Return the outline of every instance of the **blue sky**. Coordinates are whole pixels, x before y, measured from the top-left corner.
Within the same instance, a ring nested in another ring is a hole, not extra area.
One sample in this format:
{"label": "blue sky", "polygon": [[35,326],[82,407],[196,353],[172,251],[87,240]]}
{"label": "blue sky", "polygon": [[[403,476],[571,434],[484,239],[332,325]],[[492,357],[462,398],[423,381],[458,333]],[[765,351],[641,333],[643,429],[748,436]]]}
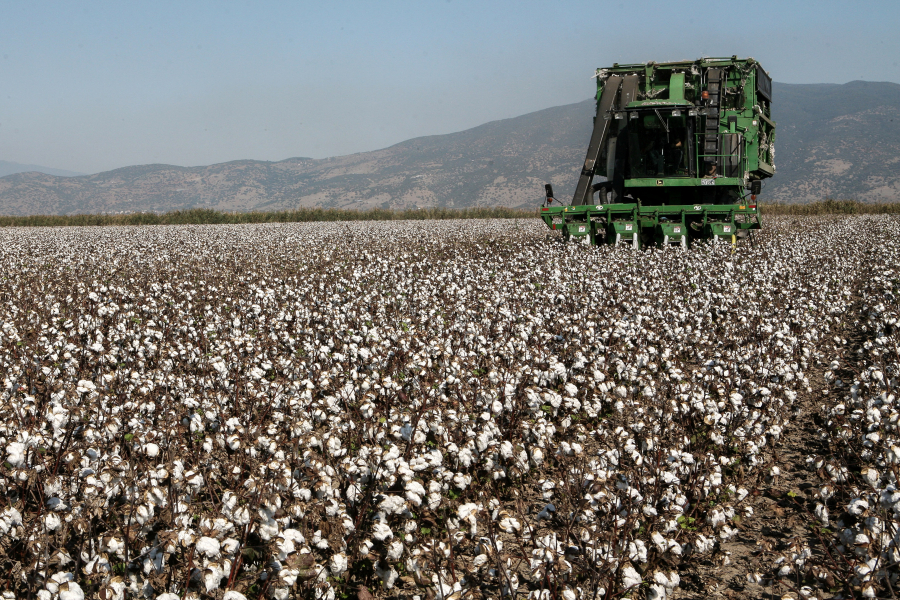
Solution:
{"label": "blue sky", "polygon": [[417,2],[11,2],[0,0],[0,159],[90,173],[134,164],[163,163],[191,166],[240,159],[279,160],[295,156],[325,157],[378,149],[413,137],[459,131],[488,121],[588,99],[593,93],[592,69],[618,62],[661,61],[736,54],[758,58],[776,81],[792,83],[843,83],[857,79],[900,82],[900,37],[893,31],[900,22],[900,2],[699,2],[477,2],[465,0],[425,0]]}

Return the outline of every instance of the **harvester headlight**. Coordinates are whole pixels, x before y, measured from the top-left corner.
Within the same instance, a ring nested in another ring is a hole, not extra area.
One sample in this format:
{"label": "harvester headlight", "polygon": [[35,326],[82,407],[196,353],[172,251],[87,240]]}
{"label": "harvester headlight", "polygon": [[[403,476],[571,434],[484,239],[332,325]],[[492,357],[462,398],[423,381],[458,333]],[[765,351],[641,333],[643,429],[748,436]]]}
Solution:
{"label": "harvester headlight", "polygon": [[672,112],[672,116],[675,117],[679,117],[682,115],[682,111],[680,110],[673,110]]}
{"label": "harvester headlight", "polygon": [[637,119],[639,115],[635,112],[631,112],[629,115],[629,118],[633,120],[633,119]]}
{"label": "harvester headlight", "polygon": [[616,113],[615,115],[615,119],[618,120],[623,120],[624,118],[624,114],[622,113]]}
{"label": "harvester headlight", "polygon": [[692,109],[688,111],[688,115],[691,116],[696,116],[698,115],[698,111],[696,109]]}

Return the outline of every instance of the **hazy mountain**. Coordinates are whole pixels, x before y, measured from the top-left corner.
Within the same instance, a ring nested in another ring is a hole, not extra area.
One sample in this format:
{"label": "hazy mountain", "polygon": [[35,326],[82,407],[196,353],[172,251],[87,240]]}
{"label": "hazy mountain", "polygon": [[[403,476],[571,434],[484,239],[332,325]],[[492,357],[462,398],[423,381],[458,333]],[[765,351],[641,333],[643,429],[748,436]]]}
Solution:
{"label": "hazy mountain", "polygon": [[26,172],[38,172],[53,175],[66,177],[84,175],[83,173],[45,167],[37,165],[23,164],[0,160],[0,177],[12,174]]}
{"label": "hazy mountain", "polygon": [[826,197],[867,201],[900,201],[900,85],[894,83],[854,81],[846,84],[778,84],[774,90],[773,113],[778,126],[776,134],[776,157],[777,173],[765,190],[765,197],[785,201],[814,201]]}
{"label": "hazy mountain", "polygon": [[[242,161],[190,168],[167,165],[143,165],[78,177],[59,177],[38,173],[19,173],[0,178],[0,214],[67,214],[79,212],[161,211],[204,206],[223,210],[286,209],[304,206],[343,207],[487,206],[536,206],[542,199],[544,182],[552,182],[561,200],[572,196],[591,130],[594,102],[588,100],[486,124],[460,133],[417,138],[380,150],[327,159],[293,158],[278,162]],[[774,117],[777,122],[776,155],[777,175],[768,181],[761,199],[806,202],[830,197],[877,201],[900,201],[900,84],[857,81],[842,85],[822,84],[808,85],[774,84]]]}

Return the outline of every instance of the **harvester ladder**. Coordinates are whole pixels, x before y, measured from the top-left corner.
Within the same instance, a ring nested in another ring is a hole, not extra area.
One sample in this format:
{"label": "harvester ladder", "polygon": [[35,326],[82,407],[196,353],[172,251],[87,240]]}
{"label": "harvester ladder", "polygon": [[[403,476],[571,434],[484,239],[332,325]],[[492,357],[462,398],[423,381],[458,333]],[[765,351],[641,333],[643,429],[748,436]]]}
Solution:
{"label": "harvester ladder", "polygon": [[723,70],[716,68],[709,68],[707,72],[707,85],[708,99],[706,111],[704,146],[705,175],[710,173],[711,167],[721,162],[719,155],[719,112],[721,88]]}

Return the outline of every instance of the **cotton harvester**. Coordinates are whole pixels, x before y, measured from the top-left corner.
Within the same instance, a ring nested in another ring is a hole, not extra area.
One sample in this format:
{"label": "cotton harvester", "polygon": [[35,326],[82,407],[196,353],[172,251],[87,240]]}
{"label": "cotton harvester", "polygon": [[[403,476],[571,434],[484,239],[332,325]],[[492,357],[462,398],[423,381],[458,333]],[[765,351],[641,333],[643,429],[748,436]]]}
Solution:
{"label": "cotton harvester", "polygon": [[772,79],[754,59],[706,58],[695,61],[619,65],[597,71],[597,110],[588,151],[570,206],[554,205],[552,185],[545,185],[546,197],[540,216],[551,229],[562,231],[563,238],[609,244],[683,246],[700,239],[734,242],[761,227],[758,200],[763,180],[774,175],[774,123],[771,118]]}

